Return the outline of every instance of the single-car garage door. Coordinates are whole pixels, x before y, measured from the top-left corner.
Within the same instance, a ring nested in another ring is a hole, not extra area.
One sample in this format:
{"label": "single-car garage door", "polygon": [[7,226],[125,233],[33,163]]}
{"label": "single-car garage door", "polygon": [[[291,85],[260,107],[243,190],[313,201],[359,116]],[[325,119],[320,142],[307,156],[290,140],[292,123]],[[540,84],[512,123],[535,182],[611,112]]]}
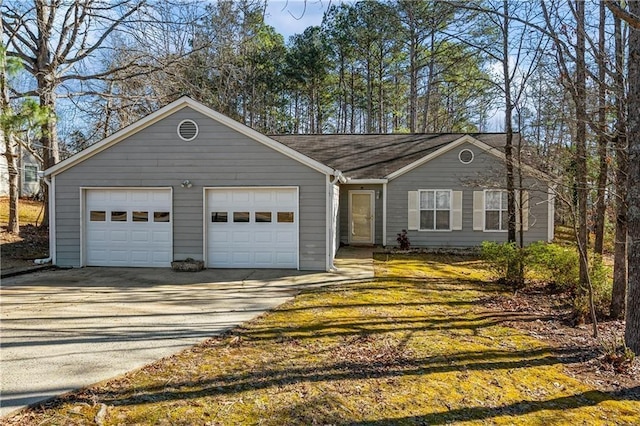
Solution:
{"label": "single-car garage door", "polygon": [[207,200],[206,214],[207,228],[207,266],[217,268],[298,268],[298,188],[281,188],[222,188],[208,189],[206,194]]}
{"label": "single-car garage door", "polygon": [[125,266],[148,267],[170,267],[172,258],[172,238],[171,189],[152,189],[85,189],[85,250],[87,266]]}

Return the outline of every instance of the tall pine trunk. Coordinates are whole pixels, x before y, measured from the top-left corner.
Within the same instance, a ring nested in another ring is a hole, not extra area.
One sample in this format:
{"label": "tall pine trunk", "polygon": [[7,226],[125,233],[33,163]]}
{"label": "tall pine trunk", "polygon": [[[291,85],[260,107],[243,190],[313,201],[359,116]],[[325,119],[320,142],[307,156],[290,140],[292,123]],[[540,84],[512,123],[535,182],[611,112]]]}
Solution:
{"label": "tall pine trunk", "polygon": [[[640,28],[634,28],[630,26],[629,38],[628,81],[629,90],[627,103],[628,111],[629,174],[627,199],[628,205],[628,235],[629,239],[628,256],[628,287],[626,311],[625,344],[638,355],[640,355]],[[640,16],[640,1],[629,2],[629,11],[636,16]]]}
{"label": "tall pine trunk", "polygon": [[620,319],[624,317],[627,281],[627,205],[626,201],[628,170],[628,159],[625,117],[624,53],[624,44],[622,38],[622,23],[619,17],[614,17],[615,51],[615,104],[616,114],[615,137],[616,167],[616,178],[615,182],[616,188],[616,211],[614,257],[614,270],[612,296],[610,307],[610,317]]}
{"label": "tall pine trunk", "polygon": [[598,55],[598,144],[599,169],[597,183],[597,193],[595,217],[595,236],[594,249],[595,253],[602,255],[604,250],[604,240],[607,204],[605,198],[608,179],[608,138],[606,132],[606,72],[605,29],[606,19],[604,2],[600,2],[599,11],[600,15],[599,26]]}

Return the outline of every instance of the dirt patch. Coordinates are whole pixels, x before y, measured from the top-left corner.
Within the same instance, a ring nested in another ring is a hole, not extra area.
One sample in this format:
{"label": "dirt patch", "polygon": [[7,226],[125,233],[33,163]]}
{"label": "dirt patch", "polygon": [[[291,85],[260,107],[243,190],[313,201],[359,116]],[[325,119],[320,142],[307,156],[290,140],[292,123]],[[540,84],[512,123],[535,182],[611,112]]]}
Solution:
{"label": "dirt patch", "polygon": [[563,361],[567,374],[602,391],[621,392],[630,392],[636,398],[640,398],[640,358],[631,359],[624,351],[624,321],[607,320],[598,323],[598,338],[592,337],[593,331],[592,324],[573,325],[571,298],[568,294],[555,292],[553,288],[538,285],[526,289],[512,295],[498,295],[484,298],[481,303],[492,310],[514,313],[513,320],[506,321],[506,325],[525,331],[533,337],[543,340],[558,350],[558,357]]}
{"label": "dirt patch", "polygon": [[49,240],[48,229],[31,225],[21,225],[19,235],[12,234],[7,231],[5,226],[2,227],[0,233],[0,249],[2,257],[2,271],[6,272],[17,269],[34,266],[33,260],[39,258],[44,258],[48,256],[49,246]]}

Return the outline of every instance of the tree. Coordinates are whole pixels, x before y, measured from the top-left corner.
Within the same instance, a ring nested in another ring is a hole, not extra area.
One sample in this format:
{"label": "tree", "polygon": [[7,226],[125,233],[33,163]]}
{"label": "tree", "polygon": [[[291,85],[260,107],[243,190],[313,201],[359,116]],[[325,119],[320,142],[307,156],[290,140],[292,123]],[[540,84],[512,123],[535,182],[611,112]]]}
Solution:
{"label": "tree", "polygon": [[[0,90],[1,94],[0,105],[0,138],[4,147],[4,157],[6,158],[9,178],[9,214],[7,231],[16,235],[20,233],[19,216],[19,163],[21,152],[26,150],[32,154],[36,159],[40,159],[39,154],[34,150],[30,141],[30,137],[45,120],[48,114],[32,99],[27,99],[12,103],[9,95],[8,80],[9,76],[16,73],[20,69],[20,65],[18,61],[7,58],[4,43],[0,43]],[[0,22],[0,30],[2,30],[2,22]]]}
{"label": "tree", "polygon": [[[638,355],[640,355],[640,26],[631,26],[629,34],[628,84],[629,90],[627,104],[627,129],[629,161],[629,172],[627,197],[628,211],[628,263],[629,267],[628,274],[629,279],[627,297],[625,335],[625,344]],[[632,0],[629,4],[629,11],[632,16],[640,17],[640,2]]]}
{"label": "tree", "polygon": [[[48,113],[47,119],[41,124],[40,141],[42,148],[43,169],[49,168],[60,160],[56,114],[59,98],[72,93],[76,96],[103,93],[107,88],[103,86],[93,87],[90,83],[101,82],[117,74],[119,79],[127,79],[137,75],[148,74],[163,68],[167,64],[146,60],[146,53],[131,51],[126,60],[117,67],[105,70],[99,66],[99,55],[104,54],[108,57],[110,44],[118,33],[126,29],[126,37],[137,38],[152,38],[157,31],[153,27],[158,20],[153,11],[163,8],[170,9],[175,6],[169,2],[150,5],[144,0],[122,0],[114,1],[102,0],[86,1],[80,0],[60,1],[32,0],[32,1],[3,2],[1,8],[2,22],[8,41],[7,57],[18,59],[27,73],[32,77],[33,85],[25,90],[15,90],[17,97],[36,97],[42,110]],[[48,223],[48,203],[45,203],[44,223]],[[45,189],[45,201],[49,197]]]}

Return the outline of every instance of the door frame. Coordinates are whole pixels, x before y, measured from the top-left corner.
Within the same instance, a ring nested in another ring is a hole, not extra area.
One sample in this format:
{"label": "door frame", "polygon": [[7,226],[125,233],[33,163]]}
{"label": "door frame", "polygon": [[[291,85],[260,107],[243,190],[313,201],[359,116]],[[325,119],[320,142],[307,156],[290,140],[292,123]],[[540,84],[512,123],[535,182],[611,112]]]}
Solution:
{"label": "door frame", "polygon": [[[375,244],[375,223],[376,219],[375,208],[375,190],[349,190],[348,194],[348,238],[349,244]],[[371,231],[370,233],[371,237],[370,241],[352,241],[352,227],[353,222],[352,217],[352,194],[356,194],[360,195],[365,194],[370,196],[371,224]]]}

